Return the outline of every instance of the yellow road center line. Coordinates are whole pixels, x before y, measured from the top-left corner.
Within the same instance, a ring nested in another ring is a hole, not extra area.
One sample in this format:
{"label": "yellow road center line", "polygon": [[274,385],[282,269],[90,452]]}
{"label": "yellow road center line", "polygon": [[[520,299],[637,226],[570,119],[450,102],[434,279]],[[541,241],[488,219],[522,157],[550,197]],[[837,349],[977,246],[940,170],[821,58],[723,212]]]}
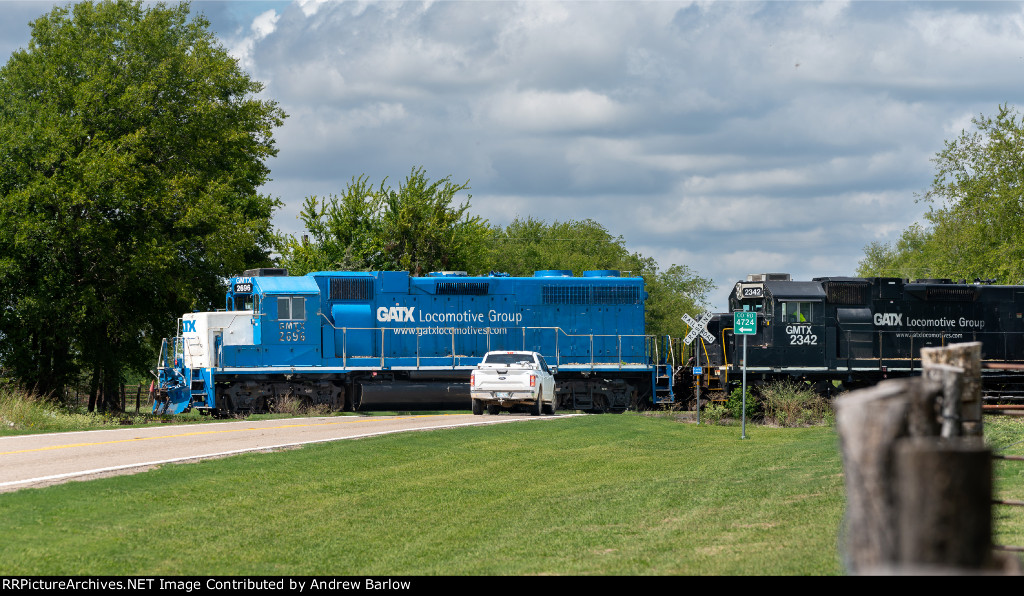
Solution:
{"label": "yellow road center line", "polygon": [[62,449],[122,443],[151,440],[176,438],[192,436],[260,430],[275,430],[279,429],[346,424],[367,421],[389,420],[391,421],[436,416],[438,415],[415,415],[417,416],[394,417],[374,417],[356,418],[334,422],[299,424],[292,424],[268,427],[253,427],[206,431],[199,431],[169,435],[165,435],[150,437],[138,437],[108,441],[48,446],[37,448],[4,452],[0,452],[0,456],[7,455]]}

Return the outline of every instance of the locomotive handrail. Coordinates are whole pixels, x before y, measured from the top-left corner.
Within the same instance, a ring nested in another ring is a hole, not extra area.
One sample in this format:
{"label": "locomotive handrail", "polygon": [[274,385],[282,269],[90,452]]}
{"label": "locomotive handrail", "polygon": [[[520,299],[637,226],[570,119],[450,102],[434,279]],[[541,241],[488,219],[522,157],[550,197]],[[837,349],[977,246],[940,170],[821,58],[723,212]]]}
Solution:
{"label": "locomotive handrail", "polygon": [[167,348],[168,342],[167,338],[163,338],[162,341],[161,346],[156,363],[155,369],[157,370],[167,367]]}
{"label": "locomotive handrail", "polygon": [[729,369],[728,356],[728,352],[725,348],[725,331],[727,330],[734,331],[734,327],[722,328],[722,343],[723,363],[725,367],[725,377],[722,384],[728,383],[728,373]]}
{"label": "locomotive handrail", "polygon": [[[622,338],[643,338],[645,345],[644,354],[648,353],[648,348],[653,344],[655,352],[654,358],[657,363],[658,354],[656,342],[650,341],[657,336],[646,334],[569,334],[560,326],[525,326],[519,327],[522,331],[521,349],[526,350],[526,331],[540,331],[549,330],[555,332],[555,366],[562,366],[562,356],[559,346],[559,336],[564,335],[567,339],[588,338],[590,346],[589,350],[589,366],[593,367],[597,365],[594,349],[594,338],[615,338],[617,346],[616,352],[617,366],[621,369],[624,364],[646,364],[644,356],[631,359],[628,363],[623,360],[622,347]],[[415,359],[417,368],[421,368],[422,355],[419,336],[426,335],[422,330],[436,327],[362,327],[336,326],[321,310],[316,313],[334,330],[342,332],[342,367],[346,366],[350,357],[348,353],[348,331],[380,332],[380,342],[378,355],[368,354],[369,358],[379,358],[382,367],[386,365],[385,343],[387,338],[386,332],[391,331],[391,337],[398,335],[415,335],[416,339]],[[451,335],[451,367],[459,366],[460,359],[466,356],[455,353],[455,327],[443,327],[444,333],[430,333],[430,335]],[[481,329],[486,337],[487,352],[492,350],[491,341],[492,331],[499,329],[509,330],[517,327],[486,327]]]}

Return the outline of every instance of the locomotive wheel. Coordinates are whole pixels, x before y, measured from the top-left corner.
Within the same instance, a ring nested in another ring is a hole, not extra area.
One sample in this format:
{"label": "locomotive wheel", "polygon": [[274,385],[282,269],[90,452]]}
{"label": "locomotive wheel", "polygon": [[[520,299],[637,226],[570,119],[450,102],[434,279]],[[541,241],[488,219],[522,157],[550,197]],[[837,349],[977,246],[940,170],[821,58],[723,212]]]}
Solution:
{"label": "locomotive wheel", "polygon": [[608,408],[607,398],[604,394],[599,394],[594,396],[591,409],[586,411],[592,414],[603,414],[607,412]]}
{"label": "locomotive wheel", "polygon": [[479,399],[472,399],[472,413],[475,415],[483,415],[483,407]]}

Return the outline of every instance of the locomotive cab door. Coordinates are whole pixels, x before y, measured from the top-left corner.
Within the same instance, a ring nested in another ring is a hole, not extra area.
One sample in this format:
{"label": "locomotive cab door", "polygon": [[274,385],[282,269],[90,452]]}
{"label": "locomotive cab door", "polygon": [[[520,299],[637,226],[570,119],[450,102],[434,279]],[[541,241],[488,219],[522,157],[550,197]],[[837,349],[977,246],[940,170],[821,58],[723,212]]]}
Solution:
{"label": "locomotive cab door", "polygon": [[825,326],[824,321],[825,311],[823,302],[819,300],[781,300],[776,303],[776,321],[774,337],[775,353],[779,355],[779,360],[772,365],[778,368],[817,369],[825,366]]}

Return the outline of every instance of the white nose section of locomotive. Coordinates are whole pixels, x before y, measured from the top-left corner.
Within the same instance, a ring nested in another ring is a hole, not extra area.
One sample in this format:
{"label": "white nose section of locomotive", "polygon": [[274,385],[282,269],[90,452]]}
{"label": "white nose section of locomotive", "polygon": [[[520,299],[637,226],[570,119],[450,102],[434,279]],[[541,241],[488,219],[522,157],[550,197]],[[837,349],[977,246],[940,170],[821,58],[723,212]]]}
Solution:
{"label": "white nose section of locomotive", "polygon": [[253,345],[253,328],[251,322],[254,311],[228,311],[224,312],[189,313],[184,315],[182,321],[182,329],[184,365],[190,368],[204,368],[218,366],[217,338],[220,337],[219,345]]}

